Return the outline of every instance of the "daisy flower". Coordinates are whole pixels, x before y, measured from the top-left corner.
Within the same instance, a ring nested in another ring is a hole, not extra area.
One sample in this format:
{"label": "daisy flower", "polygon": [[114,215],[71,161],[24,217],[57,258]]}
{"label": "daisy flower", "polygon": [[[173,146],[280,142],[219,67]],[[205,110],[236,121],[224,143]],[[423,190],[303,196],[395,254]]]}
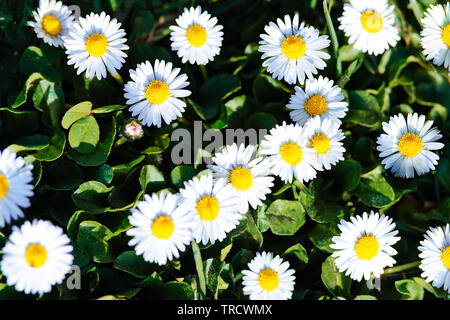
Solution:
{"label": "daisy flower", "polygon": [[280,177],[285,183],[291,183],[294,177],[301,182],[306,182],[316,177],[316,170],[321,170],[316,154],[316,150],[310,148],[302,127],[296,124],[287,125],[284,121],[281,126],[279,125],[269,131],[269,135],[266,135],[260,146],[260,154],[267,155],[267,160],[270,162],[271,172]]}
{"label": "daisy flower", "polygon": [[127,56],[123,51],[130,48],[124,43],[127,41],[124,30],[120,28],[121,24],[116,19],[112,19],[104,11],[100,15],[92,13],[84,18],[80,18],[78,23],[74,23],[68,33],[67,36],[63,37],[67,55],[68,55],[68,65],[73,65],[77,70],[77,74],[80,74],[86,70],[86,77],[90,79],[96,76],[99,80],[106,77],[106,68],[110,71],[113,76],[118,75],[116,70],[120,70]]}
{"label": "daisy flower", "polygon": [[419,267],[424,271],[421,276],[425,278],[427,282],[431,282],[434,287],[439,288],[444,287],[444,289],[450,293],[450,227],[448,223],[445,228],[441,227],[434,228],[432,227],[425,233],[425,240],[421,241],[418,248],[420,252],[419,256],[422,260]]}
{"label": "daisy flower", "polygon": [[305,90],[299,87],[295,87],[295,93],[290,98],[290,102],[285,106],[288,108],[294,110],[290,112],[291,120],[303,126],[311,117],[319,116],[323,119],[329,119],[341,123],[340,118],[344,118],[348,109],[348,103],[344,101],[344,96],[340,86],[334,85],[334,82],[325,77],[320,76],[318,79],[308,80],[306,81]]}
{"label": "daisy flower", "polygon": [[188,61],[192,64],[205,65],[210,61],[213,61],[215,56],[220,53],[223,38],[222,25],[217,25],[218,21],[216,17],[212,17],[207,11],[202,11],[200,5],[195,8],[184,8],[184,12],[176,19],[177,26],[170,26],[171,34],[170,40],[172,41],[171,46],[172,50],[177,52],[178,56],[182,59],[182,64]]}
{"label": "daisy flower", "polygon": [[236,142],[233,145],[225,147],[221,152],[216,154],[212,159],[215,165],[207,165],[213,172],[213,176],[215,180],[224,180],[225,183],[229,183],[236,191],[240,198],[240,213],[247,213],[250,204],[253,209],[262,204],[261,200],[266,200],[266,194],[271,192],[270,188],[272,187],[274,178],[269,176],[270,172],[269,162],[266,161],[261,157],[251,160],[254,152],[254,146],[250,145],[246,147],[242,143],[238,148]]}
{"label": "daisy flower", "polygon": [[35,21],[29,21],[28,25],[34,28],[34,30],[38,38],[42,38],[44,42],[52,46],[59,47],[64,47],[64,42],[62,37],[67,34],[73,22],[73,17],[69,8],[60,1],[52,0],[40,0],[38,9],[32,12]]}
{"label": "daisy flower", "polygon": [[30,206],[30,202],[29,198],[34,195],[33,190],[34,188],[31,182],[33,178],[32,173],[33,165],[26,165],[22,157],[17,157],[15,153],[5,149],[0,154],[0,227],[3,227],[12,221],[23,217],[24,215],[20,208],[27,208]]}
{"label": "daisy flower", "polygon": [[330,41],[327,35],[320,36],[318,30],[311,26],[306,27],[303,21],[299,26],[299,18],[297,13],[291,21],[290,15],[285,15],[284,22],[280,19],[277,19],[277,25],[272,22],[265,26],[265,30],[266,34],[261,34],[260,46],[258,50],[263,53],[262,60],[269,58],[263,62],[263,66],[267,67],[267,71],[275,78],[279,80],[283,79],[290,84],[295,84],[298,80],[302,85],[305,81],[305,77],[311,78],[320,70],[322,70],[327,66],[323,59],[329,59],[330,55],[319,50],[329,47]]}
{"label": "daisy flower", "polygon": [[365,211],[362,216],[350,217],[350,223],[342,219],[338,227],[342,232],[340,236],[334,236],[330,247],[336,251],[331,255],[336,258],[335,263],[340,272],[344,272],[354,280],[361,281],[364,276],[364,280],[369,280],[372,274],[377,278],[383,273],[386,266],[392,267],[396,261],[391,257],[397,254],[397,251],[391,247],[400,240],[400,237],[395,237],[398,233],[391,218],[384,216],[380,217],[378,213],[371,211],[368,215]]}
{"label": "daisy flower", "polygon": [[432,60],[435,65],[440,66],[444,63],[444,67],[450,69],[450,4],[448,1],[445,6],[439,5],[431,5],[425,13],[425,17],[422,19],[423,29],[421,32],[421,43],[427,60]]}
{"label": "daisy flower", "polygon": [[256,257],[248,264],[249,270],[243,270],[243,294],[248,295],[250,300],[286,300],[291,298],[295,283],[294,269],[289,269],[289,262],[282,260],[279,256],[273,257],[273,254],[264,252],[261,253],[257,252]]}
{"label": "daisy flower", "polygon": [[144,260],[164,265],[171,260],[179,257],[179,252],[183,252],[192,240],[193,216],[183,209],[178,206],[179,202],[179,196],[177,195],[160,193],[159,197],[155,192],[150,196],[144,194],[144,201],[138,202],[137,209],[131,209],[131,214],[129,217],[130,224],[134,227],[126,232],[128,236],[133,237],[128,244],[135,247],[136,255],[143,255]]}
{"label": "daisy flower", "polygon": [[124,96],[127,100],[126,103],[131,106],[128,110],[135,116],[145,125],[149,126],[154,125],[161,128],[161,117],[167,125],[178,117],[181,117],[186,105],[180,98],[187,97],[191,94],[191,91],[183,89],[189,85],[188,78],[185,74],[180,74],[180,68],[172,69],[172,63],[163,61],[156,60],[154,66],[148,61],[137,65],[137,70],[130,70],[130,76],[132,80],[125,84],[124,89],[125,93]]}
{"label": "daisy flower", "polygon": [[431,128],[434,122],[430,120],[425,122],[425,115],[408,114],[406,121],[402,114],[391,117],[389,123],[384,122],[382,125],[385,133],[380,135],[377,140],[377,150],[380,151],[380,157],[385,158],[382,161],[386,169],[391,168],[391,172],[397,177],[408,178],[414,178],[415,171],[419,176],[435,169],[439,156],[432,150],[438,150],[444,147],[443,143],[435,142],[442,137],[437,128]]}
{"label": "daisy flower", "polygon": [[240,199],[233,187],[222,180],[213,183],[213,175],[209,173],[199,178],[195,177],[191,180],[184,183],[184,189],[179,189],[183,198],[181,206],[190,213],[194,215],[194,227],[193,232],[194,238],[197,243],[203,243],[205,246],[209,241],[213,245],[216,240],[223,241],[228,233],[238,225],[242,215],[238,212]]}
{"label": "daisy flower", "polygon": [[394,47],[400,39],[398,27],[394,26],[395,21],[394,6],[389,6],[387,0],[350,0],[349,3],[345,3],[342,17],[338,18],[340,22],[339,29],[344,31],[345,36],[349,37],[348,43],[353,45],[356,49],[375,55],[381,54],[390,47]]}
{"label": "daisy flower", "polygon": [[326,170],[330,170],[333,165],[344,159],[343,155],[345,151],[342,141],[345,137],[343,133],[339,128],[339,124],[335,121],[328,119],[322,121],[320,117],[318,116],[309,120],[304,127],[306,138],[308,142],[308,147],[316,150],[317,159],[321,167],[325,168]]}
{"label": "daisy flower", "polygon": [[8,241],[2,250],[4,255],[0,265],[1,265],[2,274],[6,277],[8,285],[15,286],[16,291],[22,291],[28,294],[44,293],[50,292],[53,285],[62,283],[66,275],[70,271],[73,260],[73,257],[71,253],[73,248],[69,245],[70,239],[65,235],[60,227],[54,225],[47,221],[39,220],[34,220],[31,222],[27,221],[19,228],[13,225],[13,230]]}

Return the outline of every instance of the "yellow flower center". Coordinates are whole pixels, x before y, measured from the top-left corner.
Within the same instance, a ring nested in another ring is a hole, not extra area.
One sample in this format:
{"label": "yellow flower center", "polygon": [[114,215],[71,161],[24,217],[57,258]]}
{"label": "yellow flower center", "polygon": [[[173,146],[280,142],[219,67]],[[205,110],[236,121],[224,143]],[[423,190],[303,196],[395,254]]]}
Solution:
{"label": "yellow flower center", "polygon": [[169,87],[165,82],[158,80],[154,80],[150,82],[145,91],[145,95],[147,100],[152,104],[157,105],[159,105],[167,101],[168,97],[169,99],[170,91]]}
{"label": "yellow flower center", "polygon": [[320,94],[316,94],[307,99],[307,100],[304,107],[306,112],[311,116],[315,116],[319,115],[320,116],[326,112],[327,108],[327,100]]}
{"label": "yellow flower center", "polygon": [[447,24],[443,29],[442,34],[442,38],[445,44],[449,47],[450,47],[450,24]]}
{"label": "yellow flower center", "polygon": [[361,260],[370,260],[377,255],[380,246],[379,243],[375,237],[376,236],[370,235],[366,235],[362,236],[356,241],[355,246],[355,250],[357,257]]}
{"label": "yellow flower center", "polygon": [[311,138],[310,143],[311,147],[317,150],[317,154],[319,155],[324,154],[330,149],[330,142],[327,136],[324,134],[319,133],[315,135]]}
{"label": "yellow flower center", "polygon": [[210,221],[215,220],[218,215],[220,206],[219,205],[218,201],[212,196],[204,196],[204,197],[200,199],[197,203],[196,209],[198,214],[202,220],[206,221]]}
{"label": "yellow flower center", "polygon": [[25,257],[27,262],[31,267],[38,268],[44,265],[47,259],[47,252],[45,248],[42,245],[34,243],[35,244],[30,244],[27,248],[25,253]]}
{"label": "yellow flower center", "polygon": [[283,160],[289,164],[292,165],[296,165],[301,162],[302,158],[302,151],[300,147],[296,143],[292,142],[288,142],[283,144],[280,148],[280,154]]}
{"label": "yellow flower center", "polygon": [[207,34],[205,29],[201,26],[197,24],[195,24],[190,26],[187,30],[186,36],[188,41],[192,46],[196,47],[200,47],[205,44],[205,43],[207,39]]}
{"label": "yellow flower center", "polygon": [[4,198],[6,195],[9,188],[9,184],[8,181],[4,175],[0,174],[0,199]]}
{"label": "yellow flower center", "polygon": [[306,49],[306,45],[302,38],[300,37],[301,36],[297,37],[293,35],[283,40],[281,47],[283,54],[289,59],[294,59],[294,60],[302,57],[305,53]]}
{"label": "yellow flower center", "polygon": [[362,26],[364,29],[370,33],[377,33],[383,29],[383,19],[380,14],[374,11],[365,11],[361,16],[361,20]]}
{"label": "yellow flower center", "polygon": [[399,151],[403,156],[412,158],[419,154],[422,149],[423,145],[422,139],[416,134],[412,133],[407,133],[402,136],[398,143],[398,149]]}
{"label": "yellow flower center", "polygon": [[97,57],[102,57],[107,50],[107,48],[108,42],[105,36],[101,34],[98,33],[94,33],[88,37],[85,42],[85,45],[86,49],[90,56]]}
{"label": "yellow flower center", "polygon": [[268,291],[272,291],[278,287],[279,282],[279,278],[277,274],[273,269],[268,268],[261,271],[258,276],[258,281],[262,289]]}
{"label": "yellow flower center", "polygon": [[450,246],[448,246],[442,250],[442,251],[441,259],[446,268],[450,270]]}
{"label": "yellow flower center", "polygon": [[57,36],[61,31],[61,24],[59,20],[55,17],[52,15],[48,14],[43,17],[42,22],[42,27],[46,33],[52,36]]}
{"label": "yellow flower center", "polygon": [[245,190],[249,189],[252,185],[253,181],[253,177],[252,173],[246,168],[241,166],[235,168],[230,172],[229,177],[229,181],[236,189],[241,190]]}
{"label": "yellow flower center", "polygon": [[154,220],[151,227],[152,231],[152,233],[156,238],[161,239],[167,239],[172,235],[175,228],[174,224],[171,218],[167,216],[160,216]]}

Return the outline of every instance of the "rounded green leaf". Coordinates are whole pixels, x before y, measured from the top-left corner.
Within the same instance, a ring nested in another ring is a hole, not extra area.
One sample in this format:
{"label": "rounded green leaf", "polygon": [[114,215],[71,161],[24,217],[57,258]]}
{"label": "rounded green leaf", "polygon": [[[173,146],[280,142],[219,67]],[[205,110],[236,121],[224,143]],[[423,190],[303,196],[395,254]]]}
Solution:
{"label": "rounded green leaf", "polygon": [[176,167],[171,171],[171,180],[174,185],[178,188],[180,188],[184,187],[184,182],[189,180],[193,178],[194,177],[196,173],[193,167],[188,165],[180,165]]}
{"label": "rounded green leaf", "polygon": [[84,154],[88,154],[92,152],[95,148],[99,140],[100,134],[100,130],[97,122],[93,116],[85,116],[73,124],[69,132],[68,140],[71,147],[79,152]]}
{"label": "rounded green leaf", "polygon": [[89,181],[81,184],[73,194],[72,199],[75,205],[79,208],[88,211],[93,211],[101,209],[108,207],[107,195],[114,187],[107,187],[100,182],[96,181]]}
{"label": "rounded green leaf", "polygon": [[136,255],[136,253],[133,249],[122,253],[114,260],[113,266],[117,269],[130,274],[138,278],[145,278],[150,276],[155,270],[156,266],[153,264],[147,262],[143,259],[142,255]]}
{"label": "rounded green leaf", "polygon": [[92,104],[90,101],[86,101],[77,104],[70,108],[65,114],[63,118],[61,123],[63,127],[63,128],[68,129],[72,124],[81,119],[91,114]]}
{"label": "rounded green leaf", "polygon": [[284,200],[277,200],[273,201],[265,213],[266,219],[272,232],[277,235],[291,235],[295,234],[300,227],[305,223],[305,213],[304,209],[300,203],[296,201]]}

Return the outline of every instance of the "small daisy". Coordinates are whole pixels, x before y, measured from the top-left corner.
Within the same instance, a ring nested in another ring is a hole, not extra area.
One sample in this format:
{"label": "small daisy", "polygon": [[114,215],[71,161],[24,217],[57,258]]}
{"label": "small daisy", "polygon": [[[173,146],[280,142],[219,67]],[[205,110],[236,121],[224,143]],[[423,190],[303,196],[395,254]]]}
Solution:
{"label": "small daisy", "polygon": [[218,21],[216,17],[212,17],[207,11],[202,11],[200,5],[195,8],[184,8],[184,12],[176,19],[177,26],[170,26],[171,34],[170,40],[172,41],[171,47],[173,51],[177,51],[178,56],[182,59],[182,63],[188,62],[192,64],[205,65],[210,61],[213,61],[215,56],[220,53],[223,38],[222,25],[217,25]]}
{"label": "small daisy", "polygon": [[135,247],[136,255],[143,255],[144,260],[164,265],[171,260],[179,257],[179,252],[183,252],[192,240],[192,229],[194,226],[194,217],[185,210],[179,207],[179,196],[177,195],[160,193],[159,197],[155,192],[152,196],[144,195],[144,201],[138,202],[137,209],[131,209],[132,214],[129,218],[130,224],[134,227],[127,231],[127,235],[133,237],[128,244]]}
{"label": "small daisy", "polygon": [[418,248],[420,252],[419,256],[422,260],[419,267],[424,271],[421,276],[425,278],[427,282],[431,282],[434,287],[439,288],[444,287],[444,289],[450,293],[450,227],[448,223],[445,227],[430,228],[425,235],[425,240],[421,241]]}
{"label": "small daisy", "polygon": [[149,126],[154,125],[161,128],[161,117],[167,125],[178,117],[181,117],[187,104],[178,98],[188,97],[191,93],[191,91],[183,89],[189,85],[188,78],[185,74],[180,74],[180,68],[172,69],[172,63],[163,61],[155,60],[154,68],[149,61],[137,65],[137,70],[130,70],[130,76],[132,80],[125,84],[124,88],[125,92],[124,96],[127,100],[126,103],[131,106],[128,110],[135,116],[145,125]]}
{"label": "small daisy", "polygon": [[357,281],[361,281],[364,276],[364,280],[369,280],[372,274],[377,278],[383,273],[386,266],[392,267],[396,262],[391,256],[397,255],[397,251],[391,247],[400,240],[400,237],[395,237],[398,233],[391,218],[385,215],[380,217],[378,213],[371,211],[368,215],[365,211],[362,216],[350,217],[351,223],[341,219],[338,227],[342,232],[340,236],[334,236],[330,247],[336,251],[331,255],[336,258],[335,263],[341,273],[346,271],[346,275]]}
{"label": "small daisy", "polygon": [[122,135],[127,139],[127,140],[132,141],[138,140],[143,137],[144,133],[143,126],[141,122],[136,119],[132,118],[130,118],[125,122],[121,128]]}
{"label": "small daisy", "polygon": [[4,255],[1,264],[2,274],[6,277],[8,285],[15,286],[16,291],[22,291],[28,294],[44,293],[50,292],[53,285],[62,283],[66,275],[71,269],[73,258],[71,253],[73,248],[69,245],[70,239],[65,235],[60,227],[52,225],[50,222],[41,220],[33,220],[32,222],[26,221],[20,228],[13,226],[12,233],[2,251]]}
{"label": "small daisy", "polygon": [[342,141],[345,137],[343,133],[339,128],[339,124],[335,121],[328,119],[322,121],[320,117],[318,116],[309,120],[306,124],[304,128],[308,143],[308,147],[316,150],[317,159],[321,166],[327,170],[330,170],[333,165],[344,159],[343,155],[345,151]]}
{"label": "small daisy", "polygon": [[275,128],[271,129],[269,135],[266,135],[260,146],[260,154],[267,155],[267,160],[270,162],[271,172],[279,177],[285,182],[291,183],[294,177],[301,182],[306,182],[316,177],[316,170],[321,170],[320,165],[317,159],[316,150],[310,148],[302,127],[296,124],[287,125],[284,121],[281,126],[277,124]]}
{"label": "small daisy", "polygon": [[289,262],[282,260],[279,256],[273,257],[273,254],[264,252],[261,254],[257,252],[256,257],[248,264],[249,270],[243,270],[243,294],[248,295],[250,300],[286,300],[291,299],[295,283],[294,269],[289,269]]}
{"label": "small daisy", "polygon": [[35,21],[29,21],[27,24],[34,28],[38,38],[42,38],[44,42],[52,46],[60,47],[64,47],[64,42],[62,37],[67,34],[71,27],[73,22],[73,17],[69,8],[60,1],[52,0],[40,0],[39,6],[37,10],[32,12]]}
{"label": "small daisy", "polygon": [[423,28],[421,32],[422,37],[421,42],[427,60],[433,60],[433,63],[438,66],[444,65],[450,72],[450,4],[448,1],[445,6],[439,5],[431,5],[429,9],[425,12],[425,16],[422,20]]}
{"label": "small daisy", "polygon": [[391,171],[396,177],[409,178],[413,178],[415,173],[420,176],[434,169],[439,157],[433,150],[438,150],[444,147],[443,143],[435,142],[442,137],[437,128],[431,128],[434,122],[430,120],[425,122],[425,115],[412,114],[408,114],[406,122],[402,114],[391,117],[389,123],[384,122],[382,125],[385,133],[379,136],[377,142],[378,146],[376,150],[380,151],[380,157],[385,158],[382,162],[387,170],[391,167]]}
{"label": "small daisy", "polygon": [[299,87],[295,87],[295,93],[290,98],[290,103],[285,107],[294,110],[290,112],[290,116],[293,121],[303,126],[307,121],[309,119],[316,116],[320,116],[322,120],[327,119],[334,120],[339,124],[341,123],[340,118],[344,118],[348,109],[348,103],[344,101],[344,96],[340,86],[334,85],[334,82],[325,77],[320,76],[318,79],[306,80],[305,91]]}
{"label": "small daisy", "polygon": [[279,80],[283,79],[290,84],[295,84],[298,80],[302,85],[305,81],[305,76],[311,78],[320,70],[322,70],[327,66],[323,59],[329,59],[330,55],[319,50],[329,47],[330,41],[327,35],[320,36],[318,30],[311,26],[307,28],[303,21],[299,26],[299,19],[298,15],[294,15],[292,22],[289,15],[285,15],[284,22],[280,19],[277,19],[278,26],[272,22],[265,26],[266,34],[261,34],[260,46],[258,50],[263,53],[262,60],[269,58],[263,62],[263,66],[269,68],[266,70]]}
{"label": "small daisy", "polygon": [[245,213],[249,210],[249,203],[253,209],[262,204],[261,200],[266,200],[266,194],[271,192],[270,188],[272,187],[274,178],[269,176],[270,172],[269,162],[265,161],[262,157],[251,160],[254,152],[254,146],[250,145],[246,147],[242,143],[238,148],[236,142],[233,145],[225,147],[221,152],[216,154],[212,159],[215,165],[208,165],[209,169],[213,170],[213,177],[217,180],[224,180],[225,183],[231,184],[238,194],[240,198],[240,212]]}
{"label": "small daisy", "polygon": [[222,180],[213,183],[213,175],[209,173],[199,178],[195,177],[191,180],[184,183],[185,188],[179,190],[183,198],[181,205],[190,213],[194,215],[194,227],[193,232],[195,241],[199,243],[201,242],[205,245],[210,241],[213,245],[216,240],[223,241],[228,233],[238,225],[242,215],[238,212],[240,199],[233,187]]}
{"label": "small daisy", "polygon": [[110,71],[113,76],[118,75],[116,70],[120,70],[127,54],[122,51],[130,49],[125,43],[127,41],[124,30],[119,28],[121,25],[115,18],[111,20],[110,16],[103,12],[100,15],[92,13],[84,18],[80,18],[78,23],[74,23],[68,33],[67,36],[63,37],[68,57],[68,65],[74,64],[78,75],[86,70],[86,77],[90,79],[96,76],[99,80],[106,77],[106,68]]}
{"label": "small daisy", "polygon": [[33,196],[33,191],[34,187],[31,183],[33,178],[32,173],[33,165],[26,165],[22,157],[17,157],[15,153],[5,149],[0,154],[0,227],[3,227],[12,221],[23,217],[24,215],[20,208],[27,208],[30,206],[30,202],[29,198]]}
{"label": "small daisy", "polygon": [[353,44],[356,49],[375,55],[381,54],[390,47],[394,47],[400,39],[398,27],[394,26],[395,21],[394,6],[389,6],[387,0],[350,0],[350,3],[345,3],[342,17],[338,18],[340,22],[339,29],[344,31],[345,36],[349,37],[349,44]]}

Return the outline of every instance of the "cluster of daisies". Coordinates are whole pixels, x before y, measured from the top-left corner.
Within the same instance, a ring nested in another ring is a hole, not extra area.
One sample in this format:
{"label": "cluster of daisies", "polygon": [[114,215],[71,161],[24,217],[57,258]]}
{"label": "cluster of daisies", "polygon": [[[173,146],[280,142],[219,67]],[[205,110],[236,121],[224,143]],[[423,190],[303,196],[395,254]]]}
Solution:
{"label": "cluster of daisies", "polygon": [[[317,171],[328,170],[344,158],[343,135],[340,125],[348,110],[342,90],[330,79],[315,75],[326,67],[325,60],[331,57],[322,50],[330,46],[329,36],[321,35],[316,28],[300,23],[298,14],[292,18],[287,15],[265,27],[259,49],[262,53],[263,65],[272,76],[291,84],[299,83],[287,106],[293,123],[278,125],[261,141],[258,158],[254,146],[235,145],[227,146],[213,156],[214,164],[207,166],[211,171],[184,183],[184,187],[176,194],[147,194],[130,213],[129,220],[132,227],[127,231],[130,246],[147,261],[163,265],[176,258],[194,241],[205,245],[224,240],[239,223],[250,207],[256,209],[271,191],[274,175],[289,183],[296,179],[302,183],[316,178]],[[67,7],[57,0],[41,0],[39,7],[33,14],[35,21],[29,22],[38,36],[50,45],[64,47],[68,56],[68,63],[89,78],[105,78],[108,72],[116,76],[127,56],[126,35],[119,22],[105,13],[89,15],[76,21]],[[60,228],[47,221],[35,220],[14,228],[4,248],[0,266],[8,284],[25,293],[48,293],[54,284],[62,282],[73,261],[69,239]],[[391,218],[371,212],[339,222],[340,236],[333,237],[335,263],[341,271],[358,281],[382,274],[385,267],[394,265],[396,251],[391,247],[400,239]],[[157,60],[153,63],[145,61],[129,72],[131,80],[123,87],[131,113],[144,125],[161,127],[163,120],[167,125],[183,114],[186,104],[180,99],[190,96],[188,77],[170,63]],[[377,141],[382,163],[398,177],[410,178],[433,170],[439,158],[434,151],[442,148],[439,131],[423,115],[409,114],[406,119],[401,113],[382,125],[384,132]],[[345,4],[340,27],[354,47],[369,54],[381,54],[400,39],[395,23],[394,8],[384,0],[351,0]],[[216,18],[197,7],[184,10],[171,29],[172,48],[185,63],[205,65],[220,53],[223,31]],[[243,292],[252,299],[291,299],[295,281],[294,270],[289,269],[289,263],[270,253],[258,253],[243,272]],[[33,192],[31,166],[25,164],[24,160],[6,149],[0,155],[0,227],[24,216],[21,209],[29,207]],[[450,227],[429,229],[420,245],[422,276],[435,286],[450,291]],[[425,15],[422,43],[427,59],[450,68],[450,5],[432,6]],[[141,124],[133,122],[125,130],[131,134],[138,132]]]}

